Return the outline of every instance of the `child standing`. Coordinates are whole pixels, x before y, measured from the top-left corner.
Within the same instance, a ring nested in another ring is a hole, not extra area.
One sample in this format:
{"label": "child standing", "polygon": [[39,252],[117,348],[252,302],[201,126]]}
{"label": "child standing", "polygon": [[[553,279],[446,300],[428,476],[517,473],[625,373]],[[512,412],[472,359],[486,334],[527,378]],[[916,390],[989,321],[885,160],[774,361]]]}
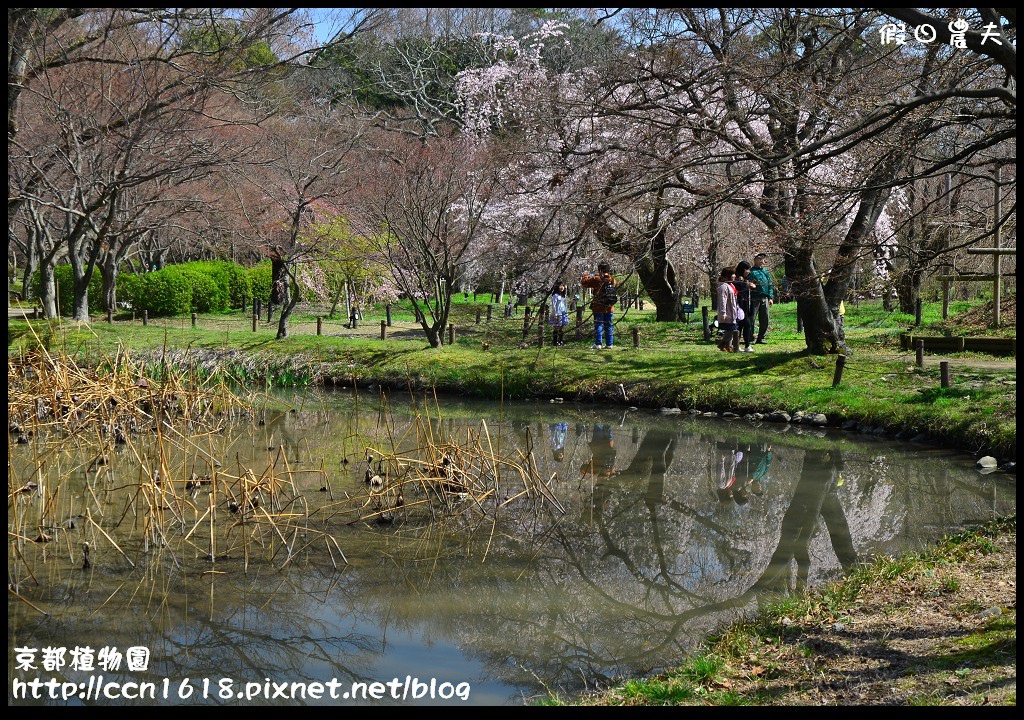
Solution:
{"label": "child standing", "polygon": [[564,346],[564,330],[568,323],[568,310],[566,298],[566,285],[562,282],[557,282],[553,289],[550,298],[550,323],[552,327],[552,344],[555,346]]}

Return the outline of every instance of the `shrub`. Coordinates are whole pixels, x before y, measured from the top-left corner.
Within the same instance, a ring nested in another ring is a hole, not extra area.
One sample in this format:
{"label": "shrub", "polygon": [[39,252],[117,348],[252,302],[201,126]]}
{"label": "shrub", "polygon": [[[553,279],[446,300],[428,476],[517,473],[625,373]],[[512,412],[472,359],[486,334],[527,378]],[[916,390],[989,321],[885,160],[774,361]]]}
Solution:
{"label": "shrub", "polygon": [[137,311],[146,311],[153,316],[170,316],[191,313],[193,287],[190,275],[181,271],[174,266],[169,266],[160,270],[137,276],[138,282],[136,293],[132,300],[133,306]]}
{"label": "shrub", "polygon": [[133,308],[137,307],[137,298],[140,291],[140,280],[141,276],[131,273],[122,272],[118,274],[116,282],[116,293],[118,303],[127,303]]}
{"label": "shrub", "polygon": [[166,267],[166,271],[177,273],[187,278],[192,285],[191,302],[190,310],[198,313],[222,312],[228,308],[228,291],[220,286],[214,278],[201,267],[207,263],[187,263]]}
{"label": "shrub", "polygon": [[263,305],[269,304],[272,286],[272,269],[270,261],[264,261],[250,268],[248,272],[251,282],[252,298],[255,300],[260,300]]}
{"label": "shrub", "polygon": [[241,308],[252,299],[252,282],[249,272],[241,265],[227,261],[208,262],[210,274],[225,292],[228,299],[228,308]]}

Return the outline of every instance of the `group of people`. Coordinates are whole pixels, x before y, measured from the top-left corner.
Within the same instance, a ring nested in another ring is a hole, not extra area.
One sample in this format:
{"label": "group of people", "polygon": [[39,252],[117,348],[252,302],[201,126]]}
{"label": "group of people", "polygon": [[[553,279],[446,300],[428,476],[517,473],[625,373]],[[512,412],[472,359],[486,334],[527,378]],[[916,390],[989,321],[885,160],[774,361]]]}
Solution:
{"label": "group of people", "polygon": [[[774,302],[774,289],[770,271],[765,267],[766,255],[760,252],[754,257],[753,264],[743,260],[734,267],[724,267],[720,272],[717,289],[717,320],[721,336],[718,343],[719,350],[726,352],[754,352],[754,344],[764,344],[769,324],[769,308]],[[755,340],[755,318],[757,324]],[[744,344],[739,347],[740,340]]]}
{"label": "group of people", "polygon": [[[754,344],[765,344],[769,323],[769,307],[774,304],[775,291],[770,270],[765,265],[767,257],[765,253],[757,253],[751,263],[743,260],[734,267],[723,267],[718,278],[717,295],[717,321],[721,336],[717,347],[724,352],[754,352]],[[580,281],[581,286],[593,290],[593,299],[590,306],[593,313],[595,338],[593,349],[611,349],[614,345],[614,307],[617,295],[616,281],[608,263],[600,262],[596,274],[582,274]],[[564,345],[564,332],[569,323],[569,307],[565,282],[558,281],[553,288],[550,297],[550,311],[549,322],[552,328],[552,342],[555,347]]]}

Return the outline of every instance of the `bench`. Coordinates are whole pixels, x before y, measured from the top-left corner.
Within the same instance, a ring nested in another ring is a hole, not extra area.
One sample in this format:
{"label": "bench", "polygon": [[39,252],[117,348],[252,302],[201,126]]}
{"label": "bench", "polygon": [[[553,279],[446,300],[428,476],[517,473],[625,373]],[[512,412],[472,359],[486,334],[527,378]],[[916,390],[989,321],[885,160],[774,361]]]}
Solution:
{"label": "bench", "polygon": [[916,336],[904,332],[901,336],[901,347],[905,350],[916,350],[916,341],[920,340],[924,342],[923,349],[933,352],[961,352],[966,351],[983,352],[993,354],[1016,354],[1016,343],[1015,338],[944,336]]}

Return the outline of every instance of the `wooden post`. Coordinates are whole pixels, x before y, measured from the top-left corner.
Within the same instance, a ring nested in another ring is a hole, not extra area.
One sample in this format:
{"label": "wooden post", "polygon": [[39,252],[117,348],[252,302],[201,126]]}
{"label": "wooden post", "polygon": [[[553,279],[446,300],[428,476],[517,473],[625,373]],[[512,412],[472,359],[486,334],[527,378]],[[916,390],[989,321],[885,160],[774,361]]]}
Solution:
{"label": "wooden post", "polygon": [[640,348],[640,332],[638,327],[634,326],[632,329],[633,343],[633,348]]}
{"label": "wooden post", "polygon": [[272,320],[272,315],[273,305],[272,303],[268,303],[267,308],[267,323],[270,323]]}
{"label": "wooden post", "polygon": [[942,388],[947,388],[950,386],[949,361],[940,361],[940,382]]}
{"label": "wooden post", "polygon": [[922,319],[922,300],[919,296],[915,301],[915,326],[920,326]]}
{"label": "wooden post", "polygon": [[386,326],[391,328],[392,324],[391,309],[391,304],[387,303],[385,307],[386,315]]}
{"label": "wooden post", "polygon": [[530,322],[530,311],[529,306],[527,306],[524,314],[523,333],[523,340],[525,341],[528,335]]}
{"label": "wooden post", "polygon": [[[942,319],[944,320],[948,319],[949,303],[949,289],[950,281],[947,279],[942,279]],[[949,266],[945,266],[946,272],[950,270]]]}
{"label": "wooden post", "polygon": [[386,339],[387,328],[388,324],[386,320],[381,320],[380,335],[381,341]]}
{"label": "wooden post", "polygon": [[916,339],[914,345],[915,343],[916,357],[916,363],[918,367],[923,367],[923,361],[924,339]]}
{"label": "wooden post", "polygon": [[834,376],[832,386],[834,388],[840,384],[845,363],[846,357],[845,355],[839,355],[837,358]]}
{"label": "wooden post", "polygon": [[323,320],[322,316],[318,316],[317,319],[317,336],[321,336],[322,334],[322,320]]}
{"label": "wooden post", "polygon": [[191,322],[192,328],[196,328],[197,322],[197,315],[194,311],[192,314],[191,312]]}
{"label": "wooden post", "polygon": [[994,176],[994,209],[993,238],[995,251],[993,255],[993,325],[996,329],[1000,326],[1001,314],[1001,252],[1001,227],[1000,223],[1001,207],[1000,176],[1000,167],[997,165]]}
{"label": "wooden post", "polygon": [[701,306],[703,327],[703,333],[705,341],[712,339],[712,332],[709,323],[709,311],[707,306]]}
{"label": "wooden post", "polygon": [[995,182],[994,201],[994,213],[995,217],[993,232],[994,248],[967,248],[967,254],[990,254],[993,258],[993,272],[991,276],[978,275],[971,279],[982,280],[993,280],[993,327],[999,327],[1001,322],[1001,255],[1016,255],[1016,248],[1001,248],[1001,227],[999,223],[1001,211],[1000,174],[998,167],[994,177]]}
{"label": "wooden post", "polygon": [[256,307],[254,305],[254,310],[252,316],[252,331],[255,332],[257,331],[257,324],[259,316],[258,312]]}
{"label": "wooden post", "polygon": [[143,309],[143,316],[142,320],[143,322],[143,326],[147,326],[148,324],[148,310]]}
{"label": "wooden post", "polygon": [[575,339],[580,340],[582,336],[583,311],[583,307],[579,306],[576,310],[576,316]]}
{"label": "wooden post", "polygon": [[486,323],[490,323],[492,319],[493,308],[493,304],[487,304]]}
{"label": "wooden post", "polygon": [[256,317],[260,317],[262,314],[262,304],[261,299],[255,297],[253,304],[253,313]]}
{"label": "wooden post", "polygon": [[476,320],[475,320],[477,325],[481,324],[482,314],[482,308],[478,307],[476,311]]}
{"label": "wooden post", "polygon": [[542,322],[538,322],[538,347],[543,348],[544,346],[545,324]]}
{"label": "wooden post", "polygon": [[448,344],[454,347],[456,334],[455,327],[454,323],[449,323],[448,328]]}

